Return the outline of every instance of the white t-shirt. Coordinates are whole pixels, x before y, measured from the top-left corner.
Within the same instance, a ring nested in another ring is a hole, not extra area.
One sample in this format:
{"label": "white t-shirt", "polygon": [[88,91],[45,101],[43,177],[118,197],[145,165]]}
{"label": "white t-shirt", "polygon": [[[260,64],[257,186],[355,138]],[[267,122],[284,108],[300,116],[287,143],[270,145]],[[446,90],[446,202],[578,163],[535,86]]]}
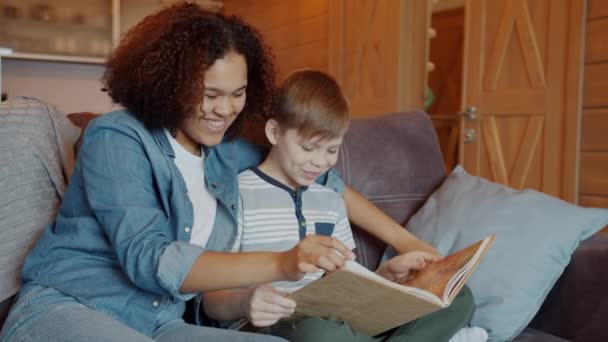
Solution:
{"label": "white t-shirt", "polygon": [[213,228],[217,207],[217,200],[208,190],[205,184],[204,163],[204,152],[201,148],[201,157],[195,156],[188,151],[172,137],[168,130],[164,131],[175,153],[175,163],[181,174],[186,184],[188,195],[193,207],[193,225],[190,239],[190,243],[204,247],[206,246]]}

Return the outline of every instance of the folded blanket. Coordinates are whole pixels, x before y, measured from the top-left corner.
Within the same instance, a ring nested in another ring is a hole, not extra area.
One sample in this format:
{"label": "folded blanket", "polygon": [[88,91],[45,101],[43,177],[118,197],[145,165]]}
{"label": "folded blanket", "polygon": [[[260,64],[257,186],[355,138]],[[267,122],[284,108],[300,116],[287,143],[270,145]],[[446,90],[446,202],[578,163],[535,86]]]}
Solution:
{"label": "folded blanket", "polygon": [[80,131],[77,127],[71,124],[64,115],[45,103],[33,98],[19,97],[0,103],[0,252],[0,302],[16,293],[19,287],[19,270],[27,253],[36,240],[40,231],[49,223],[53,221],[73,168],[74,158],[72,146]]}

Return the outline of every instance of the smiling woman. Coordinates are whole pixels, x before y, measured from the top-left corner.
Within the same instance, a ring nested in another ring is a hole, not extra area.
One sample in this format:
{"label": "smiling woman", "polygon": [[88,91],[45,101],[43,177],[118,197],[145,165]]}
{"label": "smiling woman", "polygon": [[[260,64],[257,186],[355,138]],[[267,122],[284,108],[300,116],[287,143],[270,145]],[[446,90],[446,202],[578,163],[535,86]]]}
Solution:
{"label": "smiling woman", "polygon": [[[203,290],[244,286],[294,277],[299,259],[287,258],[281,253],[232,254],[222,252],[231,249],[236,233],[236,188],[231,185],[240,170],[258,164],[262,157],[257,149],[241,140],[232,138],[241,121],[267,117],[274,99],[274,71],[269,52],[254,29],[238,19],[204,11],[196,5],[184,3],[167,8],[145,19],[129,31],[108,61],[104,77],[105,86],[111,98],[126,109],[102,115],[89,125],[82,139],[78,160],[55,222],[45,229],[22,269],[23,287],[0,335],[0,341],[42,340],[53,341],[90,340],[137,341],[220,340],[279,341],[273,337],[188,325],[182,319],[186,301]],[[225,276],[226,270],[232,270],[231,276]],[[97,284],[103,277],[105,286]]]}
{"label": "smiling woman", "polygon": [[[112,99],[139,117],[150,128],[166,128],[173,129],[184,124],[184,119],[213,109],[221,111],[230,110],[228,102],[232,102],[234,114],[240,114],[235,123],[224,130],[232,137],[238,130],[242,121],[257,119],[265,120],[270,111],[274,97],[275,72],[268,46],[264,45],[256,30],[234,17],[225,17],[219,14],[205,12],[194,4],[186,4],[162,11],[146,18],[128,32],[109,60],[104,75],[107,90]],[[231,97],[236,101],[226,101]]]}
{"label": "smiling woman", "polygon": [[247,67],[244,57],[236,52],[230,51],[223,57],[215,61],[204,74],[204,98],[196,113],[186,118],[173,133],[176,140],[193,154],[200,155],[200,145],[211,146],[220,143],[226,131],[244,108],[246,99],[247,79]]}

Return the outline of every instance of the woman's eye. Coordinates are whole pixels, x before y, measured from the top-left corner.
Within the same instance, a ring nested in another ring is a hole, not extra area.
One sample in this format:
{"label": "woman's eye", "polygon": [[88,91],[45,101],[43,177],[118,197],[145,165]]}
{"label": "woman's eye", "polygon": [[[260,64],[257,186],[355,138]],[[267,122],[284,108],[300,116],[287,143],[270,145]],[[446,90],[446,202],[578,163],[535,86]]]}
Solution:
{"label": "woman's eye", "polygon": [[310,146],[302,145],[301,144],[302,149],[308,152],[313,151],[314,148]]}
{"label": "woman's eye", "polygon": [[336,150],[328,150],[328,153],[333,154],[334,154],[338,153],[338,149],[334,149]]}
{"label": "woman's eye", "polygon": [[240,98],[245,95],[245,92],[240,92],[242,93],[237,93],[233,95],[235,98]]}
{"label": "woman's eye", "polygon": [[217,98],[218,96],[215,94],[205,94],[205,98],[212,100]]}

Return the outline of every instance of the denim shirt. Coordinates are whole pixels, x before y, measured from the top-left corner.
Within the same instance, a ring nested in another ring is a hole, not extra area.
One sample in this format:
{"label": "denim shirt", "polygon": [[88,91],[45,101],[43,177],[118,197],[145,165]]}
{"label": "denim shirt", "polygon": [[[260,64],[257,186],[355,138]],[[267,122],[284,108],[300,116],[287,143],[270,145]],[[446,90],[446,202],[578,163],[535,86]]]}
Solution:
{"label": "denim shirt", "polygon": [[[107,114],[93,121],[85,132],[75,168],[55,222],[46,227],[33,250],[27,258],[22,270],[24,288],[29,283],[49,286],[75,298],[81,303],[109,315],[146,335],[150,335],[155,327],[155,322],[182,317],[186,301],[197,294],[180,292],[179,288],[199,256],[207,250],[229,251],[235,242],[237,222],[238,173],[261,162],[262,154],[256,147],[240,139],[226,139],[218,145],[205,149],[205,182],[211,193],[217,198],[218,204],[213,230],[206,248],[189,244],[193,217],[193,211],[185,183],[173,160],[175,155],[162,129],[148,129],[132,115],[123,110]],[[319,181],[341,193],[344,185],[335,171],[330,171]]]}

